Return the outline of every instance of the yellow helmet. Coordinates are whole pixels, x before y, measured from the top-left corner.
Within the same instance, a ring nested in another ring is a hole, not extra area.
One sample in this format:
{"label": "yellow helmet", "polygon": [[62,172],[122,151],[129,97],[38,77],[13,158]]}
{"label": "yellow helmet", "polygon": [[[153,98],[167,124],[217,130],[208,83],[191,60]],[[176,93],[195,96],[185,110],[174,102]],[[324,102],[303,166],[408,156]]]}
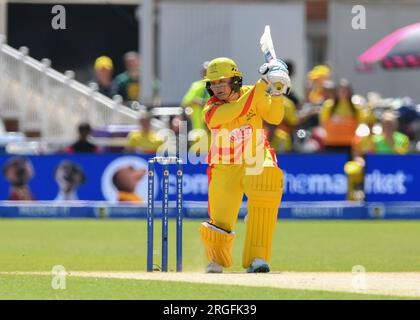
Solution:
{"label": "yellow helmet", "polygon": [[330,75],[330,69],[328,66],[324,65],[316,65],[308,74],[309,81],[310,80],[315,80],[325,76],[327,79]]}
{"label": "yellow helmet", "polygon": [[232,59],[224,57],[220,57],[212,60],[209,63],[204,81],[208,82],[228,78],[237,77],[241,77],[242,73],[238,69],[236,63]]}
{"label": "yellow helmet", "polygon": [[106,56],[100,56],[95,60],[94,69],[96,70],[101,69],[105,69],[112,70],[113,68],[113,64],[112,59]]}

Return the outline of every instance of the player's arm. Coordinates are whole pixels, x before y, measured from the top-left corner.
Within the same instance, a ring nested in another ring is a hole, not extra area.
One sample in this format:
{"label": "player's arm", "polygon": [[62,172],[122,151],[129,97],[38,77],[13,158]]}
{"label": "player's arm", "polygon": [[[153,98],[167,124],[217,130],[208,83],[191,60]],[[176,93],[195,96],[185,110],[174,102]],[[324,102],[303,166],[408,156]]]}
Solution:
{"label": "player's arm", "polygon": [[279,124],[282,120],[284,116],[284,99],[282,95],[274,96],[269,95],[266,91],[269,85],[263,80],[259,80],[256,85],[256,106],[258,114],[263,118],[263,120],[271,124]]}
{"label": "player's arm", "polygon": [[199,81],[195,81],[197,82],[192,83],[190,87],[187,92],[183,98],[182,103],[183,106],[190,106],[194,104],[201,105],[203,105],[205,101],[204,102],[202,98],[203,96],[203,92],[205,89],[205,87],[201,85]]}
{"label": "player's arm", "polygon": [[258,100],[257,109],[262,118],[267,122],[271,124],[279,124],[282,120],[284,116],[284,101],[283,94],[289,92],[291,85],[286,63],[279,59],[272,59],[269,64],[265,64],[260,67],[259,71],[262,75],[262,79],[257,82],[257,86],[264,87],[264,94],[262,98]]}
{"label": "player's arm", "polygon": [[330,119],[331,115],[331,111],[334,104],[333,100],[326,100],[321,108],[319,116],[320,123],[323,124]]}

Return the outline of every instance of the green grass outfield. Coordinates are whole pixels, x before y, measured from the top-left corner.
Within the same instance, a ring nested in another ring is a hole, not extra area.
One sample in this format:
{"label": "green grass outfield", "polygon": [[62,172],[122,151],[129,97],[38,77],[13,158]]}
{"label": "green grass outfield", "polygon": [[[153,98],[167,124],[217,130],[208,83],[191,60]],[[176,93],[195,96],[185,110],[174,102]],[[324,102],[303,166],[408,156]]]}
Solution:
{"label": "green grass outfield", "polygon": [[[0,220],[0,272],[35,271],[49,272],[54,265],[62,265],[69,271],[145,271],[146,261],[146,220],[8,220]],[[362,264],[368,272],[420,272],[420,221],[280,221],[275,234],[271,267],[273,271],[308,271],[315,272],[338,271],[351,272],[353,266]],[[56,298],[65,299],[192,299],[343,299],[384,298],[379,296],[356,294],[270,288],[255,288],[243,286],[206,285],[185,283],[137,280],[85,278],[72,277],[67,280],[67,290],[51,290],[51,278],[45,276],[0,275],[0,299],[52,299]],[[202,271],[206,263],[198,233],[199,220],[185,220],[184,225],[184,271]],[[234,248],[234,264],[230,271],[243,271],[240,264],[244,232],[244,222],[239,222],[236,229],[237,237]],[[174,224],[171,220],[170,233],[170,269],[175,265]],[[159,264],[160,224],[156,223],[155,253]]]}

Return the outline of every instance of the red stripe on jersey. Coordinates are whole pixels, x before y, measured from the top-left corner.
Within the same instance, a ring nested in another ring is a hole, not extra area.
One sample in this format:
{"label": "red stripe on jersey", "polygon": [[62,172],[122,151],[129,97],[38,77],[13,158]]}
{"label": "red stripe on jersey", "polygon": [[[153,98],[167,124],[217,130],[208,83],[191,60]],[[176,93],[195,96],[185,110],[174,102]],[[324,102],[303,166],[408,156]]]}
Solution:
{"label": "red stripe on jersey", "polygon": [[207,125],[209,125],[210,121],[214,114],[220,106],[221,105],[213,105],[211,109],[205,114],[205,120]]}

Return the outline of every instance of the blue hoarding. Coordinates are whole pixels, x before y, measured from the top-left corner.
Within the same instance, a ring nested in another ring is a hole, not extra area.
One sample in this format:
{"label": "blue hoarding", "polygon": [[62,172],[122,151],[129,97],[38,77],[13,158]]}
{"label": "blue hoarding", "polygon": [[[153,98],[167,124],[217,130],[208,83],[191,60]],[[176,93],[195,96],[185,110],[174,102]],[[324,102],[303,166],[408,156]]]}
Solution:
{"label": "blue hoarding", "polygon": [[366,201],[370,202],[375,201],[383,202],[398,201],[420,201],[420,155],[370,155],[366,157],[365,184]]}
{"label": "blue hoarding", "polygon": [[283,201],[337,201],[346,199],[347,187],[347,179],[343,169],[347,159],[346,155],[331,154],[327,155],[323,154],[317,155],[278,155],[278,163],[284,173],[284,184]]}
{"label": "blue hoarding", "polygon": [[[35,200],[89,200],[117,202],[122,198],[133,198],[143,200],[147,197],[147,157],[142,155],[116,154],[106,154],[98,155],[94,154],[70,155],[46,155],[22,157],[6,156],[0,156],[0,167],[3,173],[0,177],[0,200],[17,200],[21,197],[31,197]],[[346,199],[347,184],[343,169],[346,160],[345,156],[337,155],[279,155],[278,160],[279,166],[284,170],[284,188],[283,201],[322,201],[327,200],[334,201]],[[184,200],[189,201],[207,201],[208,189],[207,164],[189,164],[183,165],[184,177]],[[175,166],[171,170],[169,190],[172,198],[176,193],[176,185]],[[159,186],[161,169],[158,165],[156,169],[155,185],[156,197],[160,199]],[[19,191],[15,186],[20,186],[23,191]]]}
{"label": "blue hoarding", "polygon": [[[20,191],[15,190],[22,189],[31,194],[34,200],[94,200],[114,202],[118,202],[120,193],[132,193],[142,200],[147,198],[147,157],[138,155],[114,154],[93,155],[89,154],[79,155],[51,155],[20,157],[11,157],[4,156],[0,157],[0,165],[3,173],[0,178],[0,200],[18,200]],[[203,199],[207,192],[207,178],[205,165],[194,166],[184,165],[184,199],[189,200],[198,197]],[[170,180],[170,193],[175,195],[175,171],[173,171]],[[155,182],[156,196],[159,197],[159,183],[160,171],[158,167]]]}
{"label": "blue hoarding", "polygon": [[[282,202],[278,214],[279,219],[296,219],[323,220],[328,219],[332,220],[377,219],[420,219],[420,202],[383,202],[361,203],[356,202],[330,201],[312,202]],[[0,218],[91,218],[142,219],[146,218],[147,210],[146,205],[122,204],[109,204],[108,202],[90,201],[55,203],[39,201],[33,202],[0,201]],[[184,217],[192,219],[208,219],[206,202],[184,202]],[[246,214],[246,204],[242,205],[238,217],[243,220]],[[173,204],[169,211],[169,217],[174,218],[177,213]],[[157,206],[155,212],[157,219],[161,218],[161,207]]]}

